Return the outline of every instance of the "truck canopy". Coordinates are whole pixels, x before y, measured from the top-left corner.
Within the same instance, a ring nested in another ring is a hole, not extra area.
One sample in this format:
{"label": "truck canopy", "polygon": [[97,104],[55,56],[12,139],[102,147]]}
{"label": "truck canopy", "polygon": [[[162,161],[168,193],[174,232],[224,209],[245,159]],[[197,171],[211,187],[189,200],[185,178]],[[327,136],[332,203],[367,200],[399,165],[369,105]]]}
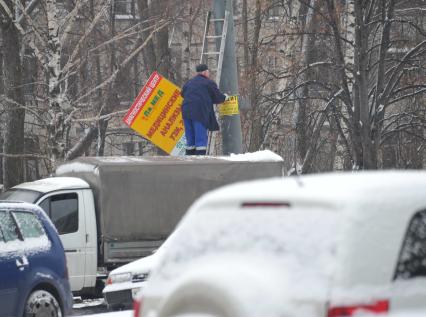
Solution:
{"label": "truck canopy", "polygon": [[231,183],[239,181],[271,177],[281,177],[283,173],[283,160],[275,157],[251,161],[245,160],[243,155],[238,159],[215,157],[84,157],[59,166],[56,172],[56,176],[78,177],[89,183],[93,191],[98,222],[98,234],[103,244],[122,242],[151,241],[163,241],[173,230],[188,208],[196,199],[209,190]]}

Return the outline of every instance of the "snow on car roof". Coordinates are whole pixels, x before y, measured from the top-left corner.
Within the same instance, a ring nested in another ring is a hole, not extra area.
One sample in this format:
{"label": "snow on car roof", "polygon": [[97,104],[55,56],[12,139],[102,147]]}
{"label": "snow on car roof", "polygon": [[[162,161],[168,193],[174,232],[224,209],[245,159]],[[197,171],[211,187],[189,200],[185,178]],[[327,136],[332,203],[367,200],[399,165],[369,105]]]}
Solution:
{"label": "snow on car roof", "polygon": [[268,179],[242,182],[225,186],[208,193],[198,200],[191,209],[199,209],[200,205],[210,204],[239,203],[243,201],[270,201],[279,198],[293,204],[313,204],[337,208],[342,205],[349,204],[354,201],[379,201],[385,199],[400,199],[404,197],[412,199],[411,203],[425,204],[424,188],[426,187],[426,171],[368,171],[353,173],[331,173]]}
{"label": "snow on car roof", "polygon": [[35,211],[33,210],[38,210],[36,206],[32,204],[26,202],[16,201],[0,200],[0,209],[11,209],[28,210]]}
{"label": "snow on car roof", "polygon": [[15,189],[25,189],[37,191],[43,193],[49,192],[55,190],[67,189],[84,188],[89,188],[89,184],[83,180],[78,178],[72,177],[50,177],[52,178],[47,178],[31,182],[24,183],[13,187]]}

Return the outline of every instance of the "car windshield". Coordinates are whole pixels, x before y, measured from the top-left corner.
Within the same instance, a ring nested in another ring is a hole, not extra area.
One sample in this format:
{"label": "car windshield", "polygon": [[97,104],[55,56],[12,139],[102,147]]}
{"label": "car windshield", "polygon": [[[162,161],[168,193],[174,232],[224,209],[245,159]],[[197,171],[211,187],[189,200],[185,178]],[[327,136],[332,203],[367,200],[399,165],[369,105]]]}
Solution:
{"label": "car windshield", "polygon": [[39,198],[42,194],[39,192],[30,190],[16,189],[11,189],[1,194],[0,195],[0,200],[19,201],[21,201],[31,203],[35,203]]}
{"label": "car windshield", "polygon": [[[339,213],[333,210],[324,210],[320,208],[285,208],[277,208],[217,209],[192,213],[185,218],[176,230],[173,239],[167,242],[167,251],[161,259],[157,277],[164,281],[177,275],[184,264],[208,257],[221,260],[230,256],[242,256],[252,262],[258,259],[272,259],[271,263],[276,263],[290,273],[291,277],[296,279],[307,276],[317,278],[324,281],[328,280],[334,270],[336,241],[338,234]],[[225,264],[223,270],[227,269]]]}

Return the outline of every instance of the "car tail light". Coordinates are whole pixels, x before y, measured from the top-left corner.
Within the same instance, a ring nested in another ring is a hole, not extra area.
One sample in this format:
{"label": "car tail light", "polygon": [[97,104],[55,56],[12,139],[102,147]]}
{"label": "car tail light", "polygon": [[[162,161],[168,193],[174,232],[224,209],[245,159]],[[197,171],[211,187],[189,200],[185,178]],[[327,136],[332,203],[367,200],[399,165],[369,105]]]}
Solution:
{"label": "car tail light", "polygon": [[132,316],[136,317],[139,317],[140,315],[140,313],[142,309],[142,299],[141,297],[139,298],[134,300],[133,303],[133,307],[134,315]]}
{"label": "car tail light", "polygon": [[241,207],[245,208],[256,207],[290,207],[290,204],[286,202],[243,202],[241,205]]}
{"label": "car tail light", "polygon": [[330,306],[328,309],[328,317],[342,317],[353,316],[355,312],[361,310],[374,313],[387,313],[389,309],[389,300],[380,300],[370,304],[363,304],[343,306],[334,306],[336,307]]}

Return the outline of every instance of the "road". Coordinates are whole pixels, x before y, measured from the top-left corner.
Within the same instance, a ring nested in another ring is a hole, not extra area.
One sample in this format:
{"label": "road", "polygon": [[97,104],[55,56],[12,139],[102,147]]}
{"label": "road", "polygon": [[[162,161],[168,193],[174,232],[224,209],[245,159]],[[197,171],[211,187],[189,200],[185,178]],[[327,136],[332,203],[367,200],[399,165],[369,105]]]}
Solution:
{"label": "road", "polygon": [[73,306],[72,316],[84,316],[96,314],[101,314],[107,312],[108,312],[107,306],[102,298],[99,299],[87,300],[82,301],[76,300]]}

